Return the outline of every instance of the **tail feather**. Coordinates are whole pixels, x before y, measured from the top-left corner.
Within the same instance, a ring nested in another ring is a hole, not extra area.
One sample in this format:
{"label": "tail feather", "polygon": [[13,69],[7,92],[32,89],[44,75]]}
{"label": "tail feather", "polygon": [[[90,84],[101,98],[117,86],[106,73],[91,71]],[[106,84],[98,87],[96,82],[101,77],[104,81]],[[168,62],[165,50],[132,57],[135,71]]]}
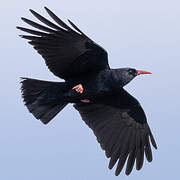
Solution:
{"label": "tail feather", "polygon": [[40,119],[44,124],[46,124],[58,114],[68,103],[64,100],[63,95],[67,90],[67,86],[65,82],[50,82],[27,78],[22,78],[22,86],[21,88],[22,92],[22,96],[24,100],[24,102],[30,112],[34,115],[36,119]]}

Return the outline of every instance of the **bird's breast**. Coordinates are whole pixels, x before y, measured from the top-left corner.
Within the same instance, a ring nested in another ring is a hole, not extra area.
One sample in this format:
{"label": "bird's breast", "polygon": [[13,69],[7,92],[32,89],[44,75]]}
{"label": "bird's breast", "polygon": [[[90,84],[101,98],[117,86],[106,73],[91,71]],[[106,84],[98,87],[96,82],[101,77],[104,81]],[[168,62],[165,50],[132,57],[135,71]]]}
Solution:
{"label": "bird's breast", "polygon": [[103,71],[97,74],[86,77],[83,77],[80,81],[78,78],[78,81],[74,84],[76,85],[80,83],[81,84],[82,84],[84,90],[82,94],[78,93],[70,88],[69,92],[65,95],[69,97],[69,101],[74,102],[81,101],[79,100],[86,99],[93,100],[105,97],[108,95],[113,94],[119,87],[118,82],[113,78],[112,73],[111,71]]}

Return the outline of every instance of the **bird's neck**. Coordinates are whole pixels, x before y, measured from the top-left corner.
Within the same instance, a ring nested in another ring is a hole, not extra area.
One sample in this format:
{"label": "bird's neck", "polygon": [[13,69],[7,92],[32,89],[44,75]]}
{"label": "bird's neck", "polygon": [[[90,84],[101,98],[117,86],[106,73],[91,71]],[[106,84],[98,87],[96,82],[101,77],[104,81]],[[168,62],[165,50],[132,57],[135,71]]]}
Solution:
{"label": "bird's neck", "polygon": [[125,84],[126,86],[126,84],[124,80],[120,75],[117,69],[110,69],[112,70],[107,70],[100,73],[99,76],[99,82],[101,82],[100,84],[103,89],[107,89],[107,91],[111,91],[111,92],[115,90],[115,91],[124,87]]}
{"label": "bird's neck", "polygon": [[123,75],[119,69],[111,69],[107,74],[108,78],[109,78],[111,83],[109,84],[111,85],[113,89],[120,89],[124,87],[127,83],[127,81],[125,77]]}

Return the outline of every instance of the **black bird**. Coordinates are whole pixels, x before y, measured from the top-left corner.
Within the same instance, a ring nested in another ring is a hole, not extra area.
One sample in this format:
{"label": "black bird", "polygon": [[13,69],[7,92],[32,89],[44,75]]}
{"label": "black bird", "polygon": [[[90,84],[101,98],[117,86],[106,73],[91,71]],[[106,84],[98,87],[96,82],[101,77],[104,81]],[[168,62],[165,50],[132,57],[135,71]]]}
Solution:
{"label": "black bird", "polygon": [[130,174],[136,160],[136,169],[139,170],[142,168],[144,160],[144,153],[148,162],[152,161],[151,143],[156,150],[157,146],[147,122],[145,114],[141,106],[137,100],[126,91],[123,87],[139,74],[150,74],[150,72],[143,71],[130,68],[111,69],[108,63],[108,55],[106,51],[88,37],[76,26],[69,20],[68,20],[72,28],[67,25],[45,6],[45,9],[49,15],[56,23],[53,23],[34,11],[30,10],[33,15],[39,20],[47,26],[41,25],[25,18],[21,18],[24,22],[41,31],[33,30],[21,27],[16,28],[33,35],[21,35],[21,37],[29,40],[28,44],[31,44],[44,59],[46,64],[51,72],[60,78],[66,80],[63,82],[50,82],[27,78],[22,78],[22,96],[28,109],[36,118],[41,120],[45,125],[69,103],[74,103],[74,107],[78,110],[82,118],[88,126],[92,129],[107,157],[110,158],[109,167],[111,170],[117,162],[117,166],[115,174],[118,176],[126,162],[126,175]]}

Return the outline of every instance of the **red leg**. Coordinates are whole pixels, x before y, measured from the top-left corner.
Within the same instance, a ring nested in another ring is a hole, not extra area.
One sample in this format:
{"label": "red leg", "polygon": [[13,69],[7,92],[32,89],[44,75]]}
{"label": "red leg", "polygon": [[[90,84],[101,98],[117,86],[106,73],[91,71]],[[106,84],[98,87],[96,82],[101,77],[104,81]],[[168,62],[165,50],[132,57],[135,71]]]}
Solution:
{"label": "red leg", "polygon": [[83,99],[82,101],[81,99],[81,102],[88,103],[91,101],[87,99]]}
{"label": "red leg", "polygon": [[83,93],[83,89],[84,91],[82,84],[81,84],[74,86],[72,89],[76,90],[76,92],[81,93]]}
{"label": "red leg", "polygon": [[[84,90],[82,84],[79,84],[75,86],[71,89],[77,90],[75,91],[82,94]],[[87,99],[83,99],[83,100],[80,101],[84,103],[89,103],[91,101]]]}

